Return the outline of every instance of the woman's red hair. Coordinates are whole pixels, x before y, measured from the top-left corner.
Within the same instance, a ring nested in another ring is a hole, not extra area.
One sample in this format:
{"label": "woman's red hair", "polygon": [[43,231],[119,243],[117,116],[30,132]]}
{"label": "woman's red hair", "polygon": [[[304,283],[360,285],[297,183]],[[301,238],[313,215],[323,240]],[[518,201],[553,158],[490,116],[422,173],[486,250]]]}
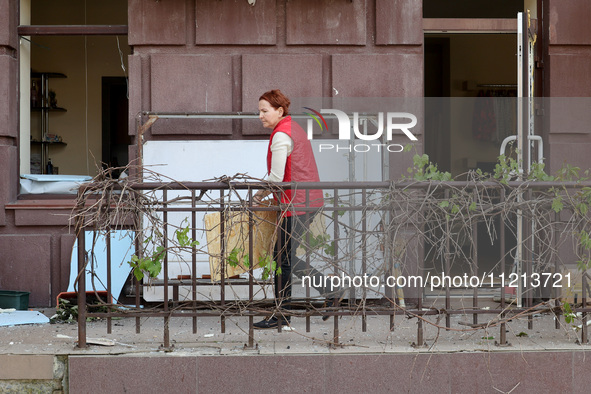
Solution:
{"label": "woman's red hair", "polygon": [[279,89],[275,89],[266,92],[262,94],[258,101],[263,100],[268,102],[272,107],[276,109],[283,108],[283,116],[289,116],[289,111],[290,101]]}

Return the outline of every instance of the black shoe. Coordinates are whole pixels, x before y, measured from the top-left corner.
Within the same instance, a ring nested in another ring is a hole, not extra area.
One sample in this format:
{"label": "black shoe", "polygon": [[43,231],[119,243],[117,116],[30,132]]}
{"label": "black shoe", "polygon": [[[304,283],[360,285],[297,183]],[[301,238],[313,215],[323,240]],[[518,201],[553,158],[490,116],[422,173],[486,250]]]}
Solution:
{"label": "black shoe", "polygon": [[280,323],[283,327],[289,325],[290,321],[289,316],[288,318],[284,318],[278,319],[274,316],[272,317],[253,324],[253,328],[258,329],[268,329],[277,328]]}
{"label": "black shoe", "polygon": [[[330,300],[326,300],[325,305],[326,308],[332,308],[334,305],[334,300],[332,299],[328,299]],[[322,318],[323,321],[327,321],[331,316],[325,315],[323,315]]]}

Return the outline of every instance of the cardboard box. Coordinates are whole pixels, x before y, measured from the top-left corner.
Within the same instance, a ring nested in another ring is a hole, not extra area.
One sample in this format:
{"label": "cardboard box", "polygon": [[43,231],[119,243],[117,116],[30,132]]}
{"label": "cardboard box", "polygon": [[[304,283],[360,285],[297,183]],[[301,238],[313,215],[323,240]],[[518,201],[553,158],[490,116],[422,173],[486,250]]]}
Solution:
{"label": "cardboard box", "polygon": [[[582,302],[582,272],[575,268],[570,269],[566,269],[561,272],[561,278],[554,277],[550,285],[557,287],[558,293],[556,294],[560,294],[560,300],[572,304]],[[591,286],[591,280],[587,279],[587,286],[588,284],[586,295],[588,302],[591,301],[591,296],[589,289]],[[587,275],[591,274],[591,272],[587,270]]]}
{"label": "cardboard box", "polygon": [[[250,267],[245,266],[243,262],[249,251],[249,216],[247,212],[238,212],[225,215],[224,234],[224,259],[226,263],[224,267],[224,274],[226,278],[248,272]],[[272,260],[277,230],[276,224],[277,218],[277,211],[260,211],[253,213],[253,264],[253,270],[259,267],[259,259],[268,256]],[[221,280],[222,267],[221,260],[221,226],[219,213],[206,214],[204,219],[205,223],[208,253],[209,252],[210,271],[212,282]],[[233,268],[226,260],[235,249],[238,252],[235,259],[240,263]]]}

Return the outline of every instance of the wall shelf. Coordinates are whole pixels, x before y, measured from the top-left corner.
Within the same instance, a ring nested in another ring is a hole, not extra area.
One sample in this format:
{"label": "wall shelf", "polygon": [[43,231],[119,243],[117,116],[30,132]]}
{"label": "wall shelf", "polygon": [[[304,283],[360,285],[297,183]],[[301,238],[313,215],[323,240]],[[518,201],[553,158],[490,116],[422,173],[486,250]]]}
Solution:
{"label": "wall shelf", "polygon": [[66,112],[68,111],[64,108],[58,107],[31,107],[31,111],[40,111],[59,112]]}
{"label": "wall shelf", "polygon": [[44,144],[53,145],[61,145],[66,146],[67,144],[66,142],[52,141],[46,141],[30,140],[31,144],[40,145],[46,145]]}
{"label": "wall shelf", "polygon": [[41,159],[39,164],[40,168],[35,168],[31,162],[31,172],[39,172],[46,175],[47,164],[49,159],[49,146],[66,146],[66,142],[52,141],[45,141],[46,137],[49,133],[49,127],[50,113],[60,113],[67,112],[66,108],[59,107],[50,99],[49,80],[56,78],[67,78],[66,74],[51,72],[31,72],[32,87],[31,96],[31,113],[40,113],[40,124],[38,137],[31,140],[31,145],[41,146]]}

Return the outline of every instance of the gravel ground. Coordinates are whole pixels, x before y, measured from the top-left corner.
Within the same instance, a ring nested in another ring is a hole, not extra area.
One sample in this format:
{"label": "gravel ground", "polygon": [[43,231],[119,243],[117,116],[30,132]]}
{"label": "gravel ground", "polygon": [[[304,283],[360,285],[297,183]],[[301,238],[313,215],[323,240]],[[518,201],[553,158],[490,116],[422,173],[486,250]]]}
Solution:
{"label": "gravel ground", "polygon": [[[225,334],[221,332],[219,317],[198,317],[198,332],[192,333],[192,318],[171,318],[170,331],[171,348],[163,350],[163,318],[141,318],[141,333],[136,334],[134,318],[113,319],[112,333],[108,334],[106,320],[87,322],[87,337],[90,344],[85,350],[77,348],[77,324],[45,324],[6,326],[0,328],[0,354],[119,354],[167,351],[203,354],[258,354],[361,353],[474,352],[568,350],[588,350],[590,345],[580,345],[581,334],[570,325],[565,325],[563,318],[560,329],[555,329],[555,316],[547,312],[532,315],[533,329],[528,329],[528,317],[517,317],[506,323],[506,336],[509,346],[497,346],[500,339],[500,326],[474,329],[466,325],[472,322],[472,315],[452,315],[450,329],[445,331],[445,317],[439,322],[440,328],[436,327],[437,318],[431,315],[424,323],[424,346],[414,346],[417,342],[417,318],[395,317],[394,330],[389,330],[389,316],[367,316],[367,331],[362,331],[361,317],[339,317],[339,343],[336,347],[333,342],[334,318],[324,321],[319,317],[311,317],[310,332],[306,332],[305,318],[292,318],[291,327],[279,333],[275,330],[254,330],[254,348],[248,348],[248,317],[227,318]],[[481,308],[495,308],[499,305],[491,301],[478,303]],[[37,309],[50,318],[55,313],[55,309]],[[481,315],[478,319],[482,324],[494,315]],[[109,346],[99,345],[92,342],[106,342]]]}

